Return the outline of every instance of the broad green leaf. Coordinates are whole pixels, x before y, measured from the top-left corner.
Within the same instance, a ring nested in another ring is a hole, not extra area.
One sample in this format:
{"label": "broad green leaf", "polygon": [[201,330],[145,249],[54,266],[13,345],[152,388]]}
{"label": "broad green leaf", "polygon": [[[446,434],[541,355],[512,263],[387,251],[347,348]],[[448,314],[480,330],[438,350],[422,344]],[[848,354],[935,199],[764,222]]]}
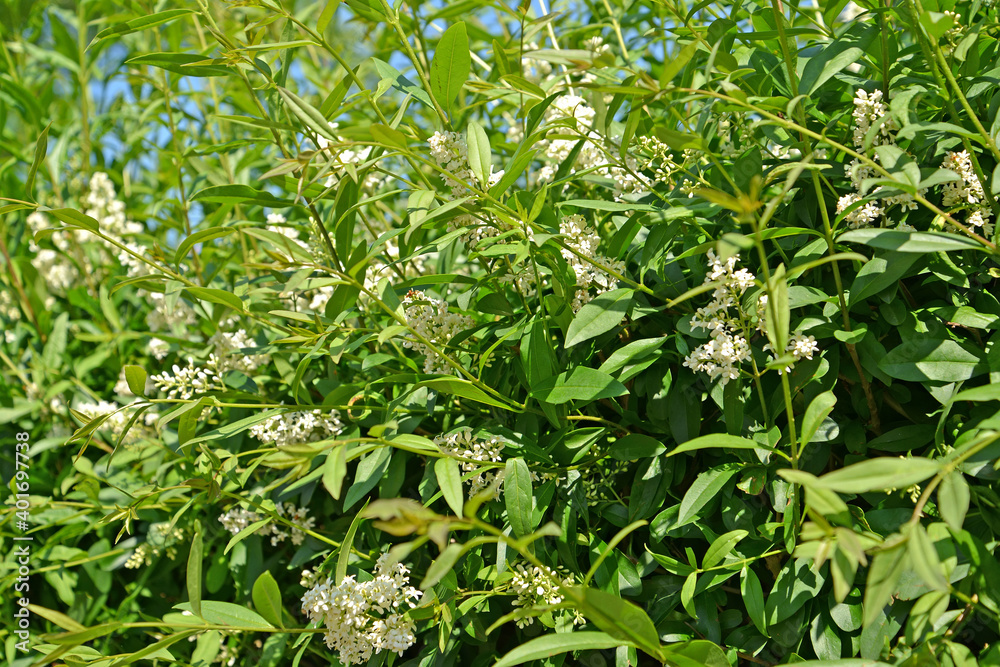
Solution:
{"label": "broad green leaf", "polygon": [[531,533],[534,527],[532,520],[532,496],[531,471],[522,457],[507,459],[504,481],[504,497],[508,521],[516,537],[523,537]]}
{"label": "broad green leaf", "polygon": [[616,440],[609,448],[608,455],[615,459],[623,461],[634,461],[639,459],[653,457],[663,453],[666,449],[660,440],[644,434],[632,433]]}
{"label": "broad green leaf", "polygon": [[673,528],[677,528],[686,525],[695,519],[706,505],[717,496],[731,479],[740,470],[736,465],[724,464],[707,470],[699,474],[686,492],[681,501],[678,516]]}
{"label": "broad green leaf", "polygon": [[135,365],[126,365],[124,368],[125,379],[131,392],[137,396],[144,396],[147,377],[147,373],[142,367]]}
{"label": "broad green leaf", "polygon": [[377,58],[372,58],[372,61],[375,66],[377,72],[382,79],[391,81],[393,87],[405,94],[411,95],[429,107],[433,107],[433,102],[428,93],[416,83],[410,80],[389,64]]}
{"label": "broad green leaf", "polygon": [[547,634],[530,640],[511,650],[501,659],[495,663],[494,667],[511,667],[535,660],[541,660],[564,653],[581,650],[592,650],[607,649],[630,644],[620,639],[615,638],[603,632],[587,631],[580,632]]}
{"label": "broad green leaf", "polygon": [[919,522],[911,524],[907,524],[903,531],[908,541],[907,551],[909,566],[914,570],[927,586],[933,590],[944,591],[948,590],[948,582],[935,547],[923,525]]}
{"label": "broad green leaf", "polygon": [[664,647],[663,653],[667,660],[667,664],[675,665],[679,667],[730,667],[731,664],[725,653],[719,646],[708,640],[694,640],[692,641],[674,643]]}
{"label": "broad green leaf", "polygon": [[192,540],[187,563],[186,583],[191,611],[196,615],[201,615],[202,575],[203,552],[203,540],[200,528],[195,533]]}
{"label": "broad green leaf", "polygon": [[651,619],[640,607],[617,596],[590,587],[572,587],[566,590],[568,600],[574,603],[581,612],[600,629],[612,637],[632,644],[655,658],[662,660],[662,652],[657,631]]}
{"label": "broad green leaf", "polygon": [[[243,606],[227,602],[201,600],[201,613],[196,615],[211,624],[225,625],[237,628],[243,628],[263,630],[273,630],[273,626],[257,613]],[[189,603],[182,603],[174,606],[175,609],[194,613]]]}
{"label": "broad green leaf", "polygon": [[491,167],[492,161],[489,139],[482,127],[474,120],[470,120],[467,130],[467,151],[469,165],[481,188],[485,189],[489,187],[489,178],[492,171]]}
{"label": "broad green leaf", "polygon": [[448,505],[457,516],[462,516],[464,497],[461,481],[461,474],[458,461],[449,457],[437,458],[434,464],[434,469],[439,487]]}
{"label": "broad green leaf", "polygon": [[980,349],[949,339],[941,339],[926,337],[907,340],[887,353],[878,363],[878,367],[889,376],[897,379],[913,381],[953,382],[965,380],[988,372],[984,353]]}
{"label": "broad green leaf", "polygon": [[954,20],[951,14],[935,11],[923,11],[919,16],[919,22],[935,42],[945,35],[954,25]]}
{"label": "broad green leaf", "polygon": [[821,476],[816,481],[817,487],[847,494],[858,494],[897,488],[902,489],[921,482],[939,471],[942,465],[940,461],[919,457],[876,457],[859,462]]}
{"label": "broad green leaf", "polygon": [[265,570],[257,579],[252,588],[252,597],[254,606],[259,614],[272,625],[279,628],[283,627],[282,618],[282,607],[281,594],[277,582],[269,571]]}
{"label": "broad green leaf", "polygon": [[441,107],[447,110],[451,110],[469,76],[471,69],[471,56],[465,22],[459,21],[447,29],[439,39],[430,68],[429,77],[433,95]]}
{"label": "broad green leaf", "polygon": [[383,144],[389,147],[399,148],[405,150],[407,147],[407,138],[405,134],[389,126],[379,123],[374,123],[369,126],[369,130],[374,140]]}
{"label": "broad green leaf", "polygon": [[970,505],[970,490],[962,472],[955,470],[943,478],[937,492],[938,508],[941,516],[951,529],[957,532],[961,530]]}
{"label": "broad green leaf", "polygon": [[381,480],[387,469],[392,452],[392,448],[384,445],[369,453],[362,458],[357,467],[354,482],[348,490],[344,499],[344,510],[347,510],[373,489]]}
{"label": "broad green leaf", "polygon": [[837,399],[832,391],[825,391],[815,397],[810,403],[803,418],[800,442],[804,444],[810,443],[820,426],[836,405]]}
{"label": "broad green leaf", "polygon": [[598,369],[602,372],[612,374],[626,367],[630,362],[644,359],[650,356],[660,348],[669,338],[665,337],[650,338],[634,341],[613,351]]}
{"label": "broad green leaf", "polygon": [[863,54],[877,33],[877,29],[872,25],[858,36],[849,33],[829,44],[818,54],[809,58],[802,73],[799,83],[799,94],[810,95],[839,72],[856,62]]}
{"label": "broad green leaf", "polygon": [[565,346],[568,348],[612,330],[619,325],[627,312],[631,303],[633,290],[629,288],[622,288],[603,293],[584,305],[575,316],[567,331]]}
{"label": "broad green leaf", "polygon": [[622,395],[628,392],[626,387],[609,375],[600,371],[582,366],[578,367],[542,381],[528,395],[551,404],[563,404],[574,400],[588,402],[604,398],[608,398]]}
{"label": "broad green leaf", "polygon": [[889,252],[884,255],[876,257],[868,261],[858,273],[850,288],[850,304],[852,308],[861,301],[893,286],[906,274],[919,257],[914,254],[901,254],[893,252]]}
{"label": "broad green leaf", "polygon": [[666,88],[684,67],[692,58],[699,48],[699,41],[693,40],[682,47],[674,58],[666,59],[663,65],[659,79],[659,84],[661,88]]}
{"label": "broad green leaf", "polygon": [[767,624],[771,627],[790,617],[807,603],[813,600],[819,593],[825,582],[825,578],[813,568],[811,559],[797,558],[786,563],[780,572],[774,585],[767,598],[765,609]]}

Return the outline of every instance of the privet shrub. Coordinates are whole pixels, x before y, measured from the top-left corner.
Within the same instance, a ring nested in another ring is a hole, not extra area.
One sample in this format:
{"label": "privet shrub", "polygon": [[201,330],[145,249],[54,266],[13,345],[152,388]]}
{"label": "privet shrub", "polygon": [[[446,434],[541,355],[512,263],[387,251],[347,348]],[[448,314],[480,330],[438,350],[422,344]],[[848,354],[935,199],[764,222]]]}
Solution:
{"label": "privet shrub", "polygon": [[0,178],[3,273],[3,470],[11,491],[3,522],[4,649],[7,665],[331,665],[781,665],[999,665],[1000,568],[997,564],[1000,346],[996,230],[1000,176],[997,11],[991,2],[939,0],[876,2],[595,3],[393,2],[116,3],[94,0],[74,4],[7,2],[0,6]]}

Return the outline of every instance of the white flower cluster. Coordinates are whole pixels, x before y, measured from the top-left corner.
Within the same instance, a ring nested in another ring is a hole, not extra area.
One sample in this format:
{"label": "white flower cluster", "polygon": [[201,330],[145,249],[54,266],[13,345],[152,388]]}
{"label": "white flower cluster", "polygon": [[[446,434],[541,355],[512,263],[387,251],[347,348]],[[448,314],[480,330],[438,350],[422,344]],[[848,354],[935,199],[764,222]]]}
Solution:
{"label": "white flower cluster", "polygon": [[[453,433],[435,437],[434,442],[444,454],[461,458],[474,460],[461,462],[461,467],[464,473],[479,472],[470,480],[469,499],[473,498],[493,483],[497,476],[497,468],[484,468],[472,461],[477,461],[488,463],[499,463],[503,461],[502,452],[505,447],[505,443],[495,436],[485,439],[474,438],[470,428],[463,428]],[[495,500],[500,498],[502,484],[496,487],[494,495]]]}
{"label": "white flower cluster", "polygon": [[[136,254],[141,255],[145,252],[144,248],[127,240],[145,230],[143,225],[127,219],[124,202],[118,200],[114,184],[105,172],[97,172],[90,178],[89,191],[81,200],[81,204],[86,207],[85,214],[97,220],[102,232],[120,241]],[[129,277],[135,277],[144,273],[144,263],[129,253],[107,242],[102,241],[112,254],[116,254],[119,261],[126,269]]]}
{"label": "white flower cluster", "polygon": [[976,175],[968,152],[964,150],[959,152],[948,152],[942,165],[943,168],[953,171],[961,177],[962,182],[952,181],[944,184],[942,204],[945,208],[960,207],[969,207],[969,213],[965,221],[972,227],[981,228],[987,236],[991,236],[993,232],[993,223],[989,221],[993,214],[991,208],[984,204],[986,198],[982,185]]}
{"label": "white flower cluster", "polygon": [[[273,523],[262,527],[257,533],[264,536],[271,535],[271,545],[275,546],[290,538],[293,545],[299,546],[305,540],[307,530],[312,530],[315,525],[315,518],[308,516],[308,507],[298,507],[289,502],[279,503],[275,505],[275,510],[279,517],[285,519],[292,524],[291,528],[279,523]],[[248,527],[262,518],[258,513],[240,508],[235,507],[219,517],[219,521],[227,531],[235,535]]]}
{"label": "white flower cluster", "polygon": [[[513,604],[518,607],[530,607],[541,604],[554,605],[562,603],[565,599],[560,589],[560,585],[567,586],[575,586],[575,581],[571,574],[565,576],[546,566],[541,567],[536,566],[526,569],[521,563],[514,567],[514,574],[510,584],[510,590],[517,594],[518,598]],[[523,628],[533,623],[534,617],[529,616],[516,619],[516,624],[519,628]],[[580,624],[586,620],[574,609],[573,625]]]}
{"label": "white flower cluster", "polygon": [[144,290],[137,290],[137,296],[147,300],[152,306],[146,317],[146,323],[151,331],[170,331],[175,326],[185,329],[197,323],[197,316],[193,309],[183,300],[175,295],[168,295],[158,292],[148,292]]}
{"label": "white flower cluster", "polygon": [[150,378],[157,388],[167,393],[168,398],[174,399],[189,400],[196,394],[202,394],[209,391],[225,389],[220,376],[224,371],[218,356],[211,354],[205,366],[195,367],[193,359],[189,358],[187,367],[181,367],[174,363],[170,372],[165,371]]}
{"label": "white flower cluster", "polygon": [[262,442],[280,447],[320,441],[335,436],[343,430],[344,425],[336,410],[325,411],[321,409],[307,411],[287,412],[276,414],[250,428],[251,435]]}
{"label": "white flower cluster", "polygon": [[[626,272],[624,262],[613,260],[600,254],[598,250],[600,237],[582,215],[571,215],[564,217],[560,223],[560,233],[564,236],[567,247],[561,250],[561,254],[575,274],[577,289],[572,302],[573,312],[577,312],[596,295],[612,290],[617,286],[618,278],[593,263],[599,263],[622,275]],[[586,262],[581,256],[590,260]],[[590,293],[593,287],[595,294]]]}
{"label": "white flower cluster", "polygon": [[391,564],[386,553],[376,561],[374,579],[359,583],[354,575],[346,576],[338,585],[328,578],[310,588],[302,597],[302,611],[311,621],[326,626],[325,640],[328,647],[338,652],[340,662],[347,664],[361,664],[382,651],[394,652],[400,655],[415,642],[415,624],[402,607],[414,607],[422,592],[409,585],[409,569],[399,563]]}
{"label": "white flower cluster", "polygon": [[[753,284],[755,276],[746,269],[735,269],[740,256],[734,254],[723,263],[713,251],[708,250],[709,271],[703,283],[722,282],[714,291],[712,302],[697,310],[691,321],[691,327],[707,329],[711,336],[709,341],[692,351],[683,364],[695,371],[706,372],[712,379],[719,378],[722,385],[739,377],[739,365],[750,358],[750,347],[744,335],[744,329],[740,319],[740,298],[747,288]],[[729,309],[735,309],[735,315]]]}
{"label": "white flower cluster", "polygon": [[167,342],[157,337],[151,337],[148,343],[148,350],[158,361],[162,361],[169,353],[170,349],[170,344]]}
{"label": "white flower cluster", "polygon": [[[454,336],[473,325],[471,318],[450,311],[447,303],[442,300],[426,297],[422,291],[410,290],[402,301],[406,319],[415,332],[431,344],[439,348],[445,348]],[[426,356],[423,369],[426,374],[448,374],[450,365],[444,357],[439,355],[427,344],[420,340],[404,341],[404,346]]]}
{"label": "white flower cluster", "polygon": [[256,342],[247,333],[245,329],[239,329],[234,332],[217,331],[208,342],[215,346],[215,356],[219,359],[218,366],[221,372],[229,370],[236,370],[248,374],[255,372],[261,366],[270,362],[270,356],[266,354],[245,354],[241,349],[257,347]]}
{"label": "white flower cluster", "polygon": [[[789,339],[785,352],[792,355],[796,362],[805,359],[811,360],[814,354],[819,352],[818,344],[813,336],[807,336],[800,333],[794,333]],[[778,369],[779,375],[790,372],[793,366],[789,365],[782,369]],[[770,343],[764,346],[763,350],[772,350]],[[762,316],[760,328],[764,331],[764,320]],[[772,356],[771,358],[772,362],[776,358]]]}
{"label": "white flower cluster", "polygon": [[[859,88],[855,93],[853,116],[854,121],[853,142],[856,148],[864,151],[866,137],[874,127],[878,128],[873,137],[872,146],[895,145],[895,132],[899,129],[882,100],[883,92],[877,89],[870,94]],[[845,219],[849,228],[855,229],[872,226],[885,215],[886,210],[897,205],[906,210],[917,210],[917,205],[912,196],[906,192],[896,195],[885,197],[880,203],[867,202],[848,213]],[[838,201],[836,212],[840,214],[862,199],[861,192],[864,180],[877,177],[875,170],[855,158],[844,168],[851,179],[855,192],[844,195]],[[872,154],[872,160],[878,161],[878,154]],[[918,192],[923,195],[927,189],[922,189]],[[875,193],[882,189],[881,186],[872,192]],[[907,225],[900,228],[906,229],[911,228]]]}
{"label": "white flower cluster", "polygon": [[[466,139],[461,133],[449,131],[443,132],[438,131],[428,139],[431,156],[447,174],[443,178],[450,191],[450,198],[453,200],[473,194],[466,184],[479,185],[470,167],[468,157],[468,147]],[[467,228],[461,240],[468,245],[475,245],[482,239],[499,235],[502,223],[494,216],[489,216],[485,223],[468,214],[455,216],[449,223],[449,229]],[[495,185],[504,175],[504,169],[494,173],[491,163],[487,187]]]}
{"label": "white flower cluster", "polygon": [[265,230],[279,234],[294,241],[298,241],[298,230],[285,224],[287,220],[283,214],[273,212],[268,214],[266,219],[267,225]]}
{"label": "white flower cluster", "polygon": [[125,568],[136,569],[144,565],[148,566],[152,565],[153,559],[163,554],[173,561],[177,554],[176,544],[184,539],[184,530],[177,528],[170,529],[170,521],[151,525],[146,536],[147,541],[143,544],[138,546],[124,564]]}

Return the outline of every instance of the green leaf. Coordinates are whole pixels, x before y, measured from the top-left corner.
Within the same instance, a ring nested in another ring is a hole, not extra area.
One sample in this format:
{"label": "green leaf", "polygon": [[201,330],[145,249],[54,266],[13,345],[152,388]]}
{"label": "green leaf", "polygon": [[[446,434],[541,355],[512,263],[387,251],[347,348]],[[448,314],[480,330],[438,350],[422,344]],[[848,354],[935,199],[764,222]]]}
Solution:
{"label": "green leaf", "polygon": [[278,86],[277,90],[291,112],[310,129],[318,135],[331,141],[336,141],[337,137],[325,116],[316,108],[287,89]]}
{"label": "green leaf", "polygon": [[[238,628],[249,628],[261,630],[273,630],[273,626],[257,613],[240,605],[219,601],[203,601],[201,603],[201,613],[194,615],[201,618],[210,624],[226,625]],[[182,603],[174,606],[174,609],[194,613],[190,603]]]}
{"label": "green leaf", "polygon": [[665,60],[659,79],[659,84],[661,88],[665,88],[677,75],[692,58],[697,51],[700,43],[696,40],[694,40],[683,46],[676,55],[672,58]]}
{"label": "green leaf", "polygon": [[705,553],[702,564],[702,569],[706,570],[711,568],[723,561],[725,557],[732,551],[736,544],[749,535],[748,531],[741,529],[737,529],[721,535],[713,541]]}
{"label": "green leaf", "polygon": [[765,310],[765,317],[767,325],[767,335],[773,350],[779,355],[784,353],[788,345],[790,325],[790,311],[788,295],[788,287],[785,272],[784,265],[780,265],[772,275],[767,285],[768,301]]}
{"label": "green leaf", "polygon": [[121,627],[122,623],[118,621],[106,623],[80,631],[56,634],[47,636],[46,639],[53,644],[60,645],[78,645],[83,644],[97,638],[108,635]]}
{"label": "green leaf", "polygon": [[687,491],[681,501],[677,519],[673,527],[678,528],[688,524],[696,518],[701,510],[714,498],[718,495],[739,469],[736,465],[725,464],[707,470],[699,474]]}
{"label": "green leaf", "polygon": [[919,16],[919,21],[921,25],[935,42],[945,35],[954,25],[954,20],[952,16],[947,13],[932,11],[923,11]]}
{"label": "green leaf", "polygon": [[948,591],[948,582],[935,547],[922,524],[918,522],[905,525],[904,532],[908,540],[907,552],[910,566],[931,590]]}
{"label": "green leaf", "polygon": [[119,37],[163,24],[185,15],[193,13],[193,9],[172,9],[118,23],[99,32],[87,47],[88,50],[98,42],[111,37]]}
{"label": "green leaf", "polygon": [[803,418],[800,442],[804,444],[810,443],[820,426],[832,410],[837,401],[836,397],[832,391],[825,391],[815,397],[810,403]]}
{"label": "green leaf", "polygon": [[462,378],[436,378],[423,381],[415,385],[415,388],[424,387],[443,393],[453,394],[457,396],[502,409],[511,409],[511,405],[502,403],[488,395],[471,382]]}
{"label": "green leaf", "polygon": [[258,190],[244,184],[232,184],[226,185],[212,186],[202,189],[191,196],[192,201],[199,201],[207,203],[232,204],[244,203],[276,208],[292,206],[294,202],[277,198],[269,192]]}
{"label": "green leaf", "polygon": [[660,440],[644,434],[632,433],[616,440],[609,448],[608,455],[615,459],[623,461],[630,461],[657,456],[663,453],[666,449]]}
{"label": "green leaf", "polygon": [[825,47],[821,52],[808,60],[803,70],[799,83],[799,94],[811,95],[821,86],[835,75],[853,63],[857,62],[877,33],[875,27],[870,27],[857,36],[849,33]]}
{"label": "green leaf", "polygon": [[905,543],[898,539],[889,538],[886,542],[892,545],[878,551],[873,557],[867,579],[863,604],[864,614],[863,624],[866,628],[875,621],[881,613],[884,607],[889,603],[896,588],[896,584],[905,568]]}
{"label": "green leaf", "polygon": [[584,366],[580,366],[542,381],[528,395],[551,404],[563,404],[574,400],[588,402],[604,398],[610,398],[628,393],[627,388],[608,374]]}
{"label": "green leaf", "polygon": [[48,133],[51,126],[51,122],[49,122],[39,135],[36,141],[33,159],[28,172],[25,178],[25,194],[27,199],[33,200],[34,181],[38,170],[47,153],[48,141]]}
{"label": "green leaf", "polygon": [[557,207],[569,206],[591,210],[623,212],[638,211],[655,211],[662,210],[650,205],[627,202],[618,202],[602,200],[593,200],[574,199],[557,202]]}
{"label": "green leaf", "polygon": [[760,581],[756,574],[748,565],[744,565],[741,571],[740,590],[750,620],[762,635],[768,636],[763,591]]}
{"label": "green leaf", "polygon": [[722,649],[711,641],[705,640],[694,640],[681,643],[675,643],[665,647],[663,652],[668,664],[675,665],[679,667],[730,667],[730,662]]}
{"label": "green leaf", "polygon": [[[212,227],[195,233],[186,238],[178,247],[174,255],[174,263],[178,265],[191,248],[196,244],[204,242],[229,235],[236,231],[233,227]],[[230,186],[221,186],[224,187],[232,187]]]}
{"label": "green leaf", "polygon": [[342,445],[337,447],[327,455],[324,465],[322,479],[323,485],[335,500],[339,500],[341,493],[344,479],[347,471],[346,454],[346,447]]}
{"label": "green leaf", "polygon": [[416,83],[405,77],[397,70],[387,63],[377,58],[371,58],[380,77],[384,80],[390,80],[394,88],[407,95],[411,95],[422,102],[427,106],[433,108],[433,102],[427,92]]}
{"label": "green leaf", "polygon": [[203,537],[200,529],[195,532],[192,540],[187,563],[187,590],[192,612],[196,615],[201,615],[202,572],[203,554]]}
{"label": "green leaf", "polygon": [[66,224],[73,227],[79,227],[97,233],[99,230],[99,224],[97,220],[76,210],[65,208],[59,209],[52,209],[45,212]]}
{"label": "green leaf", "polygon": [[863,300],[895,285],[919,258],[917,255],[889,252],[884,255],[869,260],[858,273],[850,288],[849,301],[852,308]]}
{"label": "green leaf", "polygon": [[969,379],[988,371],[984,353],[980,349],[949,339],[939,339],[927,337],[920,337],[906,341],[888,352],[878,363],[878,367],[889,376],[900,380],[918,381],[955,382]]}
{"label": "green leaf", "polygon": [[224,305],[240,313],[245,312],[242,301],[238,297],[231,293],[223,290],[213,288],[193,287],[188,287],[184,289],[194,297],[201,300]]}
{"label": "green leaf", "polygon": [[281,594],[277,583],[269,571],[264,571],[257,579],[252,588],[252,599],[257,612],[268,622],[272,625],[279,628],[283,627]]}
{"label": "green leaf", "polygon": [[561,633],[544,635],[530,640],[510,651],[493,666],[496,667],[510,667],[534,660],[543,660],[564,653],[581,650],[599,650],[631,645],[630,643],[615,638],[603,632],[589,631]]}
{"label": "green leaf", "polygon": [[357,513],[352,521],[348,530],[339,548],[334,578],[335,585],[339,585],[346,575],[349,563],[351,552],[356,534],[361,522],[365,517],[365,509],[368,505],[367,500],[365,504]]}
{"label": "green leaf", "polygon": [[436,460],[434,464],[434,469],[438,484],[448,505],[457,516],[462,516],[464,498],[458,461],[449,457],[443,457]]}
{"label": "green leaf", "polygon": [[765,607],[765,612],[768,625],[773,626],[790,617],[807,603],[816,598],[822,588],[825,581],[823,577],[813,569],[810,559],[798,558],[788,562],[780,572],[774,585],[768,596]]}
{"label": "green leaf", "polygon": [[430,68],[429,74],[431,91],[441,107],[450,111],[469,77],[471,70],[471,56],[465,22],[459,21],[447,29],[439,39]]}
{"label": "green leaf", "polygon": [[818,478],[815,483],[818,488],[825,488],[839,493],[858,494],[897,488],[902,489],[921,482],[939,471],[942,465],[940,461],[919,457],[877,457],[862,461],[824,475]]}
{"label": "green leaf", "polygon": [[640,607],[617,596],[590,587],[571,587],[566,590],[568,599],[573,602],[582,613],[600,629],[612,637],[631,644],[662,661],[662,649],[659,642],[659,636],[655,626],[649,617]]}
{"label": "green leaf", "polygon": [[455,564],[463,552],[465,545],[457,543],[447,544],[447,546],[438,557],[430,565],[424,578],[418,587],[422,590],[426,590],[437,584],[445,576],[454,569]]}
{"label": "green leaf", "polygon": [[686,441],[671,451],[667,456],[673,456],[680,453],[696,450],[717,448],[724,449],[761,449],[774,452],[774,449],[761,443],[742,437],[719,433],[714,433]]}
{"label": "green leaf", "polygon": [[905,253],[929,253],[965,250],[988,250],[984,246],[972,239],[954,234],[931,231],[926,232],[871,228],[847,231],[836,238],[840,242],[848,242],[861,243],[876,248]]}
{"label": "green leaf", "polygon": [[680,596],[680,601],[682,606],[689,616],[693,618],[697,618],[697,611],[694,605],[694,598],[697,586],[698,575],[698,571],[692,571],[686,577],[681,589]]}
{"label": "green leaf", "polygon": [[568,348],[612,330],[618,326],[627,312],[631,303],[633,290],[629,288],[621,288],[602,293],[584,305],[571,322],[566,335],[565,347]]}
{"label": "green leaf", "polygon": [[359,463],[356,470],[354,483],[348,490],[344,500],[344,510],[346,511],[356,503],[376,486],[381,480],[387,469],[392,452],[392,447],[382,446],[364,456]]}
{"label": "green leaf", "polygon": [[126,64],[137,66],[150,66],[162,69],[186,76],[201,77],[224,76],[231,74],[229,68],[225,65],[223,60],[210,58],[192,53],[181,53],[161,52],[136,56],[125,60]]}
{"label": "green leaf", "polygon": [[374,123],[368,126],[374,140],[390,147],[399,148],[405,150],[408,144],[406,135],[390,126],[379,123]]}
{"label": "green leaf", "polygon": [[474,120],[470,120],[467,130],[467,150],[469,166],[474,175],[483,189],[488,188],[492,162],[491,149],[488,137],[482,127]]}
{"label": "green leaf", "polygon": [[943,478],[937,492],[938,508],[942,518],[952,530],[957,532],[961,530],[970,505],[970,492],[968,484],[960,471],[953,471]]}
{"label": "green leaf", "polygon": [[129,388],[135,396],[144,396],[147,376],[145,369],[136,365],[125,365],[124,370],[125,378]]}
{"label": "green leaf", "polygon": [[320,14],[317,20],[316,28],[316,32],[321,34],[325,32],[326,29],[335,15],[337,9],[341,3],[335,0],[328,0]]}
{"label": "green leaf", "polygon": [[507,459],[504,481],[504,497],[508,521],[516,537],[523,537],[531,533],[534,527],[532,519],[532,495],[531,473],[529,467],[522,457]]}

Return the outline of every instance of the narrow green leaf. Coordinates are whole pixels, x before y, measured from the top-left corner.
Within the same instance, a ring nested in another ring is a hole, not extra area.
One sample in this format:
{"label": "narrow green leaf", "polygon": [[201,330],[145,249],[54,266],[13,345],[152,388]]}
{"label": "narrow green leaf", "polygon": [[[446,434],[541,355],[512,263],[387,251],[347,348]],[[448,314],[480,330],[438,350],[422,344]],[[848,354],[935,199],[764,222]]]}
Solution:
{"label": "narrow green leaf", "polygon": [[227,306],[238,312],[245,312],[242,301],[238,297],[231,293],[226,291],[214,288],[192,287],[188,287],[184,289],[197,299]]}
{"label": "narrow green leaf", "polygon": [[346,452],[346,446],[342,445],[337,447],[327,455],[324,465],[322,480],[323,485],[335,500],[339,500],[341,493],[344,479],[347,471]]}
{"label": "narrow green leaf", "polygon": [[221,227],[212,227],[195,233],[184,239],[178,247],[174,256],[174,263],[177,264],[183,259],[191,248],[196,244],[226,236],[236,231],[235,228]]}
{"label": "narrow green leaf", "polygon": [[682,47],[676,56],[665,60],[659,79],[659,84],[661,88],[666,88],[670,83],[692,58],[699,48],[699,43],[696,39]]}
{"label": "narrow green leaf", "polygon": [[95,233],[99,231],[99,224],[97,220],[76,210],[65,208],[55,209],[46,211],[46,213],[55,217],[64,223],[71,226],[86,229]]}
{"label": "narrow green leaf", "polygon": [[[877,552],[874,556],[870,566],[865,590],[863,607],[864,611],[863,625],[867,627],[877,619],[886,605],[890,603],[891,598],[896,589],[896,584],[905,568],[905,543],[897,539],[887,547]],[[898,534],[894,537],[899,538]]]}
{"label": "narrow green leaf", "polygon": [[192,540],[187,563],[187,590],[192,612],[196,615],[201,616],[202,571],[203,555],[203,537],[200,529],[195,532]]}
{"label": "narrow green leaf", "polygon": [[422,590],[427,590],[435,585],[452,570],[463,552],[465,545],[457,543],[447,544],[447,546],[438,557],[430,565],[424,578],[418,587]]}
{"label": "narrow green leaf", "polygon": [[90,43],[87,48],[88,50],[98,42],[111,37],[119,37],[163,24],[185,15],[193,13],[193,9],[172,9],[137,18],[115,24],[99,32]]}
{"label": "narrow green leaf", "polygon": [[705,506],[722,491],[725,486],[738,471],[738,467],[731,465],[722,465],[707,470],[698,475],[683,497],[681,501],[675,528],[683,526],[694,520]]}
{"label": "narrow green leaf", "polygon": [[247,185],[239,184],[212,186],[202,189],[191,196],[192,201],[201,201],[207,203],[232,204],[243,203],[271,207],[286,207],[294,205],[294,201],[278,199],[270,193],[265,191],[255,189]]}
{"label": "narrow green leaf", "polygon": [[702,569],[706,570],[711,568],[723,561],[725,557],[732,551],[735,546],[749,534],[747,530],[737,529],[721,535],[713,541],[705,553],[702,564]]}
{"label": "narrow green leaf", "polygon": [[365,509],[368,505],[367,501],[360,511],[356,514],[340,547],[338,554],[334,580],[335,584],[338,586],[346,575],[355,536],[362,520],[365,518]]}
{"label": "narrow green leaf", "polygon": [[988,250],[984,246],[972,239],[955,234],[932,231],[925,232],[872,228],[847,231],[836,238],[840,242],[848,242],[861,243],[872,247],[904,253],[929,253],[965,250]]}
{"label": "narrow green leaf", "polygon": [[755,572],[746,565],[741,569],[740,590],[750,620],[762,635],[768,636],[763,591],[760,581]]}
{"label": "narrow green leaf", "polygon": [[328,0],[319,16],[317,20],[316,29],[317,33],[321,34],[325,32],[326,29],[335,15],[337,9],[341,3],[334,0]]}
{"label": "narrow green leaf", "polygon": [[[259,614],[243,606],[226,602],[201,600],[201,613],[196,615],[211,624],[226,625],[238,628],[253,628],[263,630],[271,630],[275,628]],[[174,606],[175,610],[194,612],[189,603],[182,603]]]}
{"label": "narrow green leaf", "polygon": [[896,488],[903,489],[920,482],[937,473],[941,467],[941,462],[921,457],[876,457],[859,462],[819,477],[815,482],[816,486],[841,493],[852,493],[857,494]]}
{"label": "narrow green leaf", "polygon": [[51,120],[42,131],[36,141],[33,159],[25,179],[25,194],[27,199],[33,200],[34,181],[38,170],[47,153],[48,141],[48,135],[51,124]]}
{"label": "narrow green leaf", "polygon": [[528,395],[551,404],[563,404],[574,400],[588,402],[604,398],[608,398],[622,395],[628,392],[627,388],[608,374],[586,367],[580,366],[542,381]]}
{"label": "narrow green leaf", "polygon": [[673,456],[680,453],[697,450],[717,448],[724,449],[761,449],[774,452],[774,449],[761,443],[742,437],[719,433],[714,433],[686,441],[671,451],[667,456]]}
{"label": "narrow green leaf", "polygon": [[337,138],[329,122],[318,109],[288,90],[279,86],[277,90],[292,113],[309,128],[319,135],[331,141],[336,141]]}
{"label": "narrow green leaf", "polygon": [[631,644],[642,650],[662,662],[662,651],[657,630],[651,619],[640,607],[617,596],[590,587],[571,587],[566,590],[568,599],[573,602],[582,613],[600,629],[612,637]]}
{"label": "narrow green leaf", "polygon": [[474,120],[470,120],[467,130],[467,150],[469,166],[483,190],[488,188],[492,162],[491,149],[488,137],[482,127]]}

